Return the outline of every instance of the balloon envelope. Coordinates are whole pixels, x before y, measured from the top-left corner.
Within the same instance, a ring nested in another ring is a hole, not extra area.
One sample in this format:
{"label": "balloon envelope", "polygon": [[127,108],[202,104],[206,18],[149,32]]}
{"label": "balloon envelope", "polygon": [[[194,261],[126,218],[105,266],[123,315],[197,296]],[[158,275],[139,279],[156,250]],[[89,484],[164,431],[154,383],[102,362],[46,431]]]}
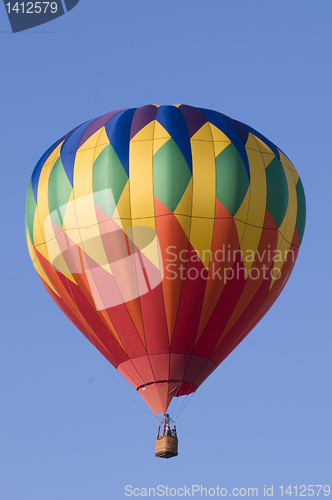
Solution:
{"label": "balloon envelope", "polygon": [[139,108],[115,111],[79,126],[50,147],[36,165],[29,184],[26,203],[26,234],[30,255],[39,276],[52,298],[79,330],[140,393],[154,413],[165,413],[172,397],[193,393],[213,371],[247,335],[276,300],[292,271],[303,235],[305,222],[305,196],[299,176],[289,159],[272,143],[252,128],[215,111],[187,106],[165,106],[147,105]]}

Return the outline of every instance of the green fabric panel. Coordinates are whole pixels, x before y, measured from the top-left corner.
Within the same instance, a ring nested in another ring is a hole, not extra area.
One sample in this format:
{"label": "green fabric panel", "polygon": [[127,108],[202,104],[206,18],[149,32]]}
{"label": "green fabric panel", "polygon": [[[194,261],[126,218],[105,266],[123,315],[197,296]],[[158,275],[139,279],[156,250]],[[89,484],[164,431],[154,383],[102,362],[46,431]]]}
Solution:
{"label": "green fabric panel", "polygon": [[108,215],[112,216],[125,186],[128,180],[128,177],[120,161],[111,144],[109,144],[98,156],[94,163],[93,170],[93,186],[95,203]]}
{"label": "green fabric panel", "polygon": [[153,158],[153,180],[154,196],[166,206],[170,210],[174,212],[182,197],[186,189],[191,178],[191,172],[179,148],[173,139],[170,139],[157,151]]}
{"label": "green fabric panel", "polygon": [[277,228],[279,228],[285,216],[287,209],[289,196],[287,182],[284,170],[282,165],[276,156],[267,167],[265,171],[266,172],[267,190],[267,207],[266,207],[276,224]]}
{"label": "green fabric panel", "polygon": [[62,226],[64,214],[66,209],[66,205],[71,194],[72,190],[72,186],[63,167],[62,163],[61,158],[58,158],[53,167],[49,178],[48,191],[48,197],[49,209],[52,219],[57,226],[61,228]]}
{"label": "green fabric panel", "polygon": [[243,161],[235,146],[231,142],[216,158],[216,197],[234,217],[235,214],[241,205],[249,187],[249,178]]}
{"label": "green fabric panel", "polygon": [[28,228],[29,234],[31,240],[33,244],[33,227],[36,208],[36,203],[33,192],[32,188],[31,179],[28,186],[28,188],[26,198],[25,224],[25,227]]}
{"label": "green fabric panel", "polygon": [[296,185],[297,199],[298,205],[297,209],[297,213],[296,228],[297,226],[300,242],[301,243],[302,241],[304,232],[306,217],[306,205],[304,189],[301,181],[299,177],[297,184]]}

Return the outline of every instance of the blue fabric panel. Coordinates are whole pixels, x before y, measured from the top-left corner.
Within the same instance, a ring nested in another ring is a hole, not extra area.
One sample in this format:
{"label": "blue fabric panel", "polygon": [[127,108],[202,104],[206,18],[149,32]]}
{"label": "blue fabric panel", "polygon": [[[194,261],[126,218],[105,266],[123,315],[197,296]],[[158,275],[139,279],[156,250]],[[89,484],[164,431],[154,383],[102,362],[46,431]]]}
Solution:
{"label": "blue fabric panel", "polygon": [[191,151],[190,138],[186,121],[184,117],[179,108],[175,106],[160,106],[157,112],[156,119],[166,130],[170,135],[177,145],[186,161],[191,173],[192,173],[192,156]]}
{"label": "blue fabric panel", "polygon": [[118,113],[112,117],[110,119],[105,125],[106,134],[116,153],[128,177],[129,177],[129,149],[130,135],[133,116],[136,108],[131,108]]}
{"label": "blue fabric panel", "polygon": [[89,121],[84,123],[75,129],[66,139],[63,144],[61,148],[60,153],[62,164],[69,180],[73,187],[73,172],[76,153],[79,144],[83,134],[87,128],[94,120]]}

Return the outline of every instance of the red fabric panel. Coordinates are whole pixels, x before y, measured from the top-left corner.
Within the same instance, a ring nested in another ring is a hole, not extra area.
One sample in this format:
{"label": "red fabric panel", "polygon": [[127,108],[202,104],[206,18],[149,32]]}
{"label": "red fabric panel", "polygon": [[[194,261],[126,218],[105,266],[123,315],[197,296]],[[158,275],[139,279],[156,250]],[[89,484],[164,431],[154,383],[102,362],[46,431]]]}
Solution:
{"label": "red fabric panel", "polygon": [[77,308],[72,298],[70,293],[64,286],[59,277],[59,273],[54,269],[49,261],[43,257],[43,255],[38,252],[38,249],[34,248],[36,255],[37,259],[50,281],[57,292],[62,298],[66,303],[68,308],[72,310],[74,314],[78,314]]}
{"label": "red fabric panel", "polygon": [[[80,257],[79,252],[79,248],[75,242],[60,228],[51,220],[52,225],[53,229],[61,254],[65,261],[69,269],[70,273],[82,273],[82,266]],[[52,264],[57,269],[57,258],[55,258]]]}
{"label": "red fabric panel", "polygon": [[139,388],[138,391],[141,396],[155,414],[160,413],[165,414],[170,403],[173,397],[178,396],[190,394],[196,390],[196,386],[193,385],[186,382],[182,383],[179,381],[170,381],[168,382],[163,382],[150,384]]}
{"label": "red fabric panel", "polygon": [[[223,351],[221,347],[218,346],[211,357],[216,363],[220,364],[239,343],[241,342],[263,317],[273,304],[283,289],[287,281],[294,266],[298,251],[298,248],[292,244],[290,249],[294,251],[294,261],[291,253],[281,270],[281,276],[274,284],[271,290],[269,292],[270,280],[264,281],[254,299],[249,305],[237,324],[232,328],[230,337],[226,336],[227,342],[222,341],[220,345],[224,347],[225,351]],[[294,234],[292,243],[298,241],[298,235]],[[233,333],[240,329],[240,335]],[[274,269],[272,265],[270,269]]]}
{"label": "red fabric panel", "polygon": [[146,344],[148,354],[157,354],[169,352],[170,348],[166,320],[161,284],[160,284],[148,293],[140,297],[141,306]]}
{"label": "red fabric panel", "polygon": [[[190,382],[192,384],[194,383],[205,365],[207,361],[207,358],[199,356],[194,355],[190,355],[190,360],[187,366],[184,377],[184,381]],[[214,368],[216,368],[216,365],[214,365]]]}
{"label": "red fabric panel", "polygon": [[140,375],[143,381],[143,384],[147,384],[155,382],[154,374],[153,374],[149,359],[147,356],[143,356],[136,358],[132,359],[132,362],[134,366]]}
{"label": "red fabric panel", "polygon": [[227,281],[227,277],[230,273],[234,265],[236,258],[236,251],[240,248],[237,228],[232,216],[222,204],[216,198],[216,207],[214,227],[208,278],[205,291],[199,326],[197,334],[196,343],[201,335],[217,304]]}
{"label": "red fabric panel", "polygon": [[211,359],[218,365],[231,353],[235,346],[234,345],[239,337],[244,338],[243,333],[245,330],[248,323],[257,311],[269,293],[270,279],[263,281],[259,289],[243,313],[215,350],[211,356]]}
{"label": "red fabric panel", "polygon": [[206,278],[207,272],[201,261],[197,259],[197,254],[190,243],[188,253],[180,301],[171,348],[172,352],[183,353],[191,353],[194,347],[203,301],[206,283]]}
{"label": "red fabric panel", "polygon": [[219,339],[222,334],[225,327],[240,296],[246,281],[241,255],[237,253],[237,257],[233,269],[235,273],[233,279],[228,280],[217,305],[211,317],[194,350],[194,354],[209,358]]}
{"label": "red fabric panel", "polygon": [[81,315],[91,328],[97,338],[99,338],[102,344],[104,344],[107,350],[112,353],[114,357],[119,363],[128,358],[121,347],[113,337],[85,297],[78,286],[59,273],[59,278],[65,287],[73,297],[75,303]]}
{"label": "red fabric panel", "polygon": [[196,378],[194,379],[193,384],[199,387],[206,379],[215,369],[218,366],[212,361],[213,360],[207,359],[205,363],[199,372]]}
{"label": "red fabric panel", "polygon": [[132,362],[132,360],[127,360],[119,365],[117,369],[133,386],[136,390],[139,386],[144,385],[144,384],[143,380],[137,371]]}
{"label": "red fabric panel", "polygon": [[172,399],[175,396],[181,385],[181,382],[177,381],[171,381],[168,383],[167,400],[167,409]]}
{"label": "red fabric panel", "polygon": [[66,303],[56,294],[53,291],[40,276],[41,281],[52,298],[58,306],[68,318],[80,332],[84,335],[87,340],[91,343],[91,339],[93,338],[93,344],[104,357],[116,368],[117,368],[119,361],[109,352],[105,348],[99,341],[96,337],[93,337],[93,333],[88,324],[80,322],[74,314],[68,307]]}
{"label": "red fabric panel", "polygon": [[171,353],[170,358],[170,380],[183,380],[191,355],[189,354],[179,354]]}
{"label": "red fabric panel", "polygon": [[130,316],[127,309],[125,304],[120,304],[111,308],[107,309],[109,315],[117,333],[129,357],[131,358],[145,355],[146,351],[140,337]]}
{"label": "red fabric panel", "polygon": [[[241,316],[260,288],[263,281],[271,282],[270,271],[271,266],[273,263],[274,253],[278,245],[278,230],[270,214],[266,211],[265,221],[256,255],[254,260],[244,287],[227,325],[223,335],[227,333]],[[274,224],[274,228],[270,227]]]}
{"label": "red fabric panel", "polygon": [[[97,206],[95,206],[97,218],[105,252],[113,273],[114,277],[112,282],[109,276],[105,278],[106,286],[106,291],[105,296],[110,297],[113,295],[120,298],[116,303],[125,303],[129,314],[144,346],[145,344],[138,289],[138,278],[137,273],[139,270],[136,265],[135,247],[131,244],[132,256],[131,254],[127,236],[111,217],[106,214]],[[111,290],[112,285],[115,288],[112,295]],[[111,310],[111,304],[105,306]]]}
{"label": "red fabric panel", "polygon": [[169,394],[168,396],[169,384],[165,382],[161,384],[151,384],[144,387],[140,388],[138,392],[148,405],[155,415],[159,412],[165,414],[167,410],[168,404]]}
{"label": "red fabric panel", "polygon": [[170,368],[170,355],[169,353],[167,354],[162,354],[150,355],[149,357],[153,372],[154,373],[154,377],[156,381],[162,381],[169,380],[170,378],[169,374]]}
{"label": "red fabric panel", "polygon": [[196,391],[197,387],[195,385],[188,383],[190,382],[183,381],[185,382],[182,382],[175,395],[175,397],[185,396],[190,394]]}
{"label": "red fabric panel", "polygon": [[155,198],[156,227],[161,253],[164,275],[162,285],[165,309],[169,339],[172,341],[176,318],[178,310],[183,281],[180,274],[176,271],[181,263],[178,256],[182,250],[187,251],[189,242],[185,233],[177,219],[172,212],[167,209],[160,201]]}

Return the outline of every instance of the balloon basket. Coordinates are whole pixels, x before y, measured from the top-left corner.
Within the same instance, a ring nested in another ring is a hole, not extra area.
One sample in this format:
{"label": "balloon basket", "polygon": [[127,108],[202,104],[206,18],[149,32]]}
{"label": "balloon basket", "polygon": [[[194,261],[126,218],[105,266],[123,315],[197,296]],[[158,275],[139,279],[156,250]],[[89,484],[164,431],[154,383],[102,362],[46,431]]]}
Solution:
{"label": "balloon basket", "polygon": [[163,437],[158,437],[156,441],[155,455],[156,457],[165,458],[170,458],[178,455],[178,438],[173,436],[161,436]]}

